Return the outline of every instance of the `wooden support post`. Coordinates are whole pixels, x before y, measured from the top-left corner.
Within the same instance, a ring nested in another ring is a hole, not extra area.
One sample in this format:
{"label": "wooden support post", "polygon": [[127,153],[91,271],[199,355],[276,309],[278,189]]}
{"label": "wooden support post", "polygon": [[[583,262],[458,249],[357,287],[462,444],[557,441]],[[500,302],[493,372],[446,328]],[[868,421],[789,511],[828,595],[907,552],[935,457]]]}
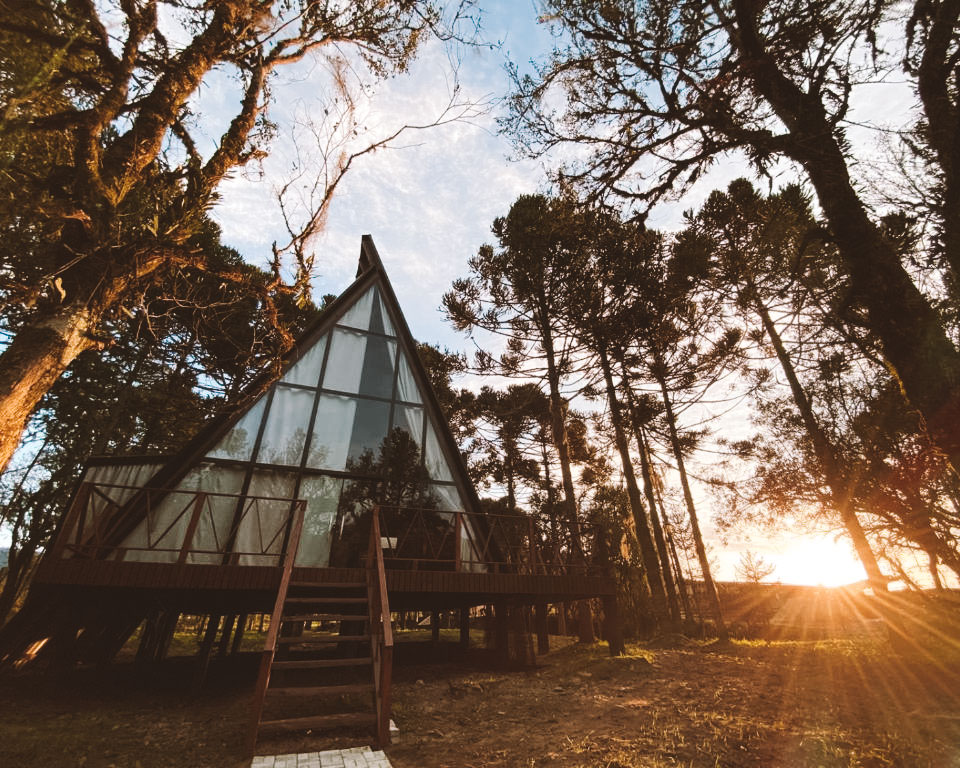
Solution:
{"label": "wooden support post", "polygon": [[595,637],[593,623],[593,612],[590,600],[584,599],[576,603],[577,608],[578,642],[586,644],[590,644],[595,641]]}
{"label": "wooden support post", "polygon": [[541,655],[545,654],[549,652],[548,606],[546,603],[538,603],[535,607],[535,619],[537,639],[537,653]]}
{"label": "wooden support post", "polygon": [[228,649],[231,636],[237,618],[237,614],[229,614],[224,622],[221,638],[218,648],[218,658],[225,658]]}
{"label": "wooden support post", "polygon": [[566,603],[559,603],[557,607],[558,609],[558,634],[562,636],[567,636],[566,609]]}
{"label": "wooden support post", "polygon": [[438,645],[440,638],[440,614],[438,610],[431,610],[431,641],[433,645]]}
{"label": "wooden support post", "polygon": [[160,613],[153,609],[148,615],[144,623],[134,663],[143,664],[152,659],[155,652],[157,636],[159,628]]}
{"label": "wooden support post", "polygon": [[202,686],[206,676],[209,665],[209,661],[221,618],[220,614],[216,613],[210,615],[207,625],[206,632],[198,654],[199,658],[199,664],[197,677],[195,686],[198,690]]}
{"label": "wooden support post", "polygon": [[461,607],[459,613],[459,643],[462,649],[466,649],[469,647],[470,635],[470,606],[465,607]]}
{"label": "wooden support post", "polygon": [[141,622],[142,618],[140,615],[123,615],[118,618],[113,619],[104,635],[100,646],[96,652],[96,662],[99,667],[106,667],[115,657]]}
{"label": "wooden support post", "polygon": [[63,613],[61,621],[52,634],[49,644],[48,652],[52,667],[60,672],[71,668],[76,660],[77,638],[82,626],[81,614],[77,608],[71,606]]}
{"label": "wooden support post", "polygon": [[621,656],[625,654],[625,647],[621,620],[619,614],[618,603],[615,595],[609,595],[602,598],[604,614],[604,635],[609,647],[610,656]]}
{"label": "wooden support post", "polygon": [[247,613],[243,613],[238,616],[232,644],[231,643],[230,655],[234,656],[238,653],[240,645],[242,641],[246,627],[247,619]]}
{"label": "wooden support post", "polygon": [[508,607],[506,603],[501,602],[495,604],[494,608],[495,624],[495,646],[498,657],[506,664],[509,660],[509,632]]}
{"label": "wooden support post", "polygon": [[179,612],[175,610],[168,610],[163,613],[158,621],[156,638],[152,652],[152,658],[154,662],[159,663],[165,658],[177,626],[179,618]]}

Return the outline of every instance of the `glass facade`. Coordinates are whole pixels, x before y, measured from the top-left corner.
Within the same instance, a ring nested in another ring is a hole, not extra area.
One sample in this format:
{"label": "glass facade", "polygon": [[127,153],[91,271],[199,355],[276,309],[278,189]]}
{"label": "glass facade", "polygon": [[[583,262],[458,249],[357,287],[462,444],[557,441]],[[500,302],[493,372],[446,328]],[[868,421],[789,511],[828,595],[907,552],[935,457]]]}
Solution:
{"label": "glass facade", "polygon": [[[432,424],[406,356],[413,351],[402,350],[378,285],[374,284],[345,311],[331,330],[302,352],[300,357],[207,453],[203,472],[223,475],[211,487],[229,486],[235,494],[306,499],[307,505],[304,529],[296,562],[298,566],[357,565],[366,545],[365,512],[376,503],[437,510],[436,519],[449,521],[449,511],[465,509],[438,436],[439,426]],[[244,518],[237,535],[236,551],[254,551],[264,536],[264,526]],[[213,528],[203,531],[204,540],[212,536],[215,528],[229,527],[238,511],[224,508]],[[196,483],[196,469],[180,484]],[[241,558],[242,563],[258,564],[255,558]]]}

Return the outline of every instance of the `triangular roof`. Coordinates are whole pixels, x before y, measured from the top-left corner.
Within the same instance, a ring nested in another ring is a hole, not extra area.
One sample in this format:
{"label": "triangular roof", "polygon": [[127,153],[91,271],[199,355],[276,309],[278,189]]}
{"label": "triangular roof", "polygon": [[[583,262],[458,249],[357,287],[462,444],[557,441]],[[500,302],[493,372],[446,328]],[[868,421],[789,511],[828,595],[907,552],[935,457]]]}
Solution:
{"label": "triangular roof", "polygon": [[[479,501],[458,448],[443,414],[372,238],[364,234],[356,280],[302,333],[281,363],[280,375],[264,375],[250,385],[243,399],[248,405],[236,412],[214,418],[146,483],[147,487],[176,489],[204,482],[228,493],[270,496],[306,495],[305,477],[313,488],[326,477],[333,481],[358,482],[350,467],[365,450],[376,452],[376,443],[390,430],[401,427],[418,442],[431,487],[442,492],[444,507],[480,512]],[[134,532],[139,522],[135,514],[126,517],[115,530],[122,539]],[[131,511],[138,506],[133,498],[125,507]],[[417,418],[423,424],[418,433]]]}

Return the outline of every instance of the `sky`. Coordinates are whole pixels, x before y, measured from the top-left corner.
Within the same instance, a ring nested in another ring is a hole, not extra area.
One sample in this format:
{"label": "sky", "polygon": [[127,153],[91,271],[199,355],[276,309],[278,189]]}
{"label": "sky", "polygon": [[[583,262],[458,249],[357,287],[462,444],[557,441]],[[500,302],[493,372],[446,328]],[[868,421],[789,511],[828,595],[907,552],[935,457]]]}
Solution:
{"label": "sky", "polygon": [[[315,295],[338,294],[354,279],[361,235],[372,234],[415,338],[468,353],[473,345],[444,322],[440,300],[454,278],[467,275],[467,259],[490,238],[491,221],[505,214],[518,195],[545,189],[547,164],[517,157],[509,139],[497,132],[498,99],[510,90],[504,64],[510,59],[523,69],[546,55],[554,41],[548,28],[537,23],[538,8],[529,0],[483,1],[482,36],[497,45],[461,49],[455,77],[449,51],[439,44],[426,45],[409,72],[382,83],[357,108],[368,138],[385,136],[404,123],[430,122],[449,101],[452,80],[459,81],[462,98],[486,105],[488,111],[469,120],[404,135],[392,148],[359,158],[339,186],[323,232],[313,243],[316,259]],[[274,189],[288,177],[293,154],[289,134],[280,129],[267,162],[225,182],[214,216],[222,226],[224,240],[254,263],[266,264],[274,241],[284,241],[284,229],[274,201]],[[829,533],[799,535],[728,534],[723,543],[708,524],[720,579],[733,579],[740,554],[749,548],[777,566],[773,578],[788,583],[839,584],[863,579],[863,572],[846,543]],[[854,94],[854,124],[848,134],[862,157],[875,153],[881,127],[904,122],[914,99],[902,84],[882,83]],[[316,85],[325,78],[323,64],[310,64],[276,85],[273,119],[282,126],[331,106],[320,99],[330,91]],[[659,228],[677,227],[683,211],[697,206],[709,192],[750,171],[742,159],[734,156],[723,160],[683,198],[655,208],[648,223]],[[203,91],[196,106],[208,114],[229,113],[229,90],[212,83]],[[785,164],[778,171],[777,183],[796,179],[795,170]],[[731,417],[742,429],[748,417],[744,411]],[[700,492],[701,508],[709,511],[711,500]],[[210,141],[220,132],[211,124]]]}

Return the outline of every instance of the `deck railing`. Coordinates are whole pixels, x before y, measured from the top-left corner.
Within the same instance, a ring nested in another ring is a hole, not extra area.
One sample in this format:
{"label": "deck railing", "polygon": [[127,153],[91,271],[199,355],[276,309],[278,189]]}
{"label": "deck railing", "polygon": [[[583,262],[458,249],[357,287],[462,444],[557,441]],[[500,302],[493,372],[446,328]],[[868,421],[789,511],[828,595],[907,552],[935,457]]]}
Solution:
{"label": "deck railing", "polygon": [[389,602],[386,581],[386,572],[378,514],[373,514],[371,522],[370,539],[367,557],[367,583],[369,614],[370,644],[373,667],[374,690],[377,721],[376,725],[378,745],[382,748],[390,744],[391,683],[392,673],[393,640]]}
{"label": "deck railing", "polygon": [[[306,514],[306,501],[287,498],[243,495],[199,490],[177,490],[85,482],[80,486],[51,549],[49,559],[87,559],[202,564],[280,565],[290,544],[289,535],[296,514]],[[556,521],[523,514],[482,513],[381,505],[372,513],[352,515],[349,525],[340,525],[332,543],[331,565],[354,565],[364,554],[372,520],[377,521],[386,569],[529,575],[606,575],[609,569],[601,557],[594,556],[599,536],[596,528],[581,523],[576,537]]]}
{"label": "deck railing", "polygon": [[553,521],[522,514],[479,513],[381,505],[373,517],[378,523],[383,541],[384,557],[387,569],[435,570],[465,572],[505,573],[529,575],[604,575],[609,568],[591,552],[599,532],[594,526],[580,525],[580,540],[574,543],[569,533],[557,531]]}
{"label": "deck railing", "polygon": [[288,539],[293,521],[305,512],[306,502],[289,498],[252,496],[196,490],[177,490],[85,482],[80,485],[50,552],[52,559],[72,558],[187,563],[281,565],[290,543]]}

